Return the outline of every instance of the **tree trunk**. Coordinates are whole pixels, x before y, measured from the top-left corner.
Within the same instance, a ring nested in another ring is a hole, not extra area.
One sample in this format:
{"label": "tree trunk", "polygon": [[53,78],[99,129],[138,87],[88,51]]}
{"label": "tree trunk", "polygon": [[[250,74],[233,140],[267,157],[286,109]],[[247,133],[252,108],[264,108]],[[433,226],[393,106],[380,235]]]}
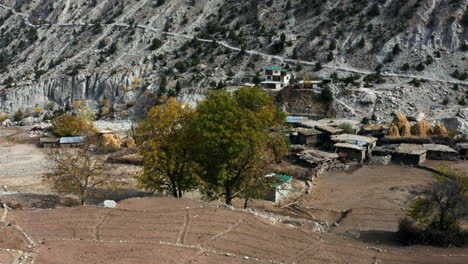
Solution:
{"label": "tree trunk", "polygon": [[228,182],[225,183],[226,195],[226,204],[232,206],[232,196],[230,187]]}
{"label": "tree trunk", "polygon": [[444,225],[445,221],[444,222],[445,218],[445,210],[441,210],[439,222],[439,226],[440,230],[444,230],[445,231],[446,229]]}
{"label": "tree trunk", "polygon": [[84,192],[81,192],[80,197],[81,195],[80,199],[81,197],[81,203],[84,207],[85,203],[85,196]]}
{"label": "tree trunk", "polygon": [[248,207],[249,198],[247,197],[246,196],[244,203],[244,209],[247,209]]}
{"label": "tree trunk", "polygon": [[183,194],[182,196],[182,191],[179,185],[178,192],[178,198],[182,198]]}

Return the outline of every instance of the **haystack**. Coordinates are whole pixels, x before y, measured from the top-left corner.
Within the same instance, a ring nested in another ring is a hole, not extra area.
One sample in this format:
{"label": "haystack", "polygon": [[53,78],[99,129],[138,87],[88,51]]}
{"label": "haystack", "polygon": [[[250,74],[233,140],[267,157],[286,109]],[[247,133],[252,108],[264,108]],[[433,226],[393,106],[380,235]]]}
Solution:
{"label": "haystack", "polygon": [[400,128],[400,135],[403,137],[411,136],[411,125],[408,123],[403,123]]}
{"label": "haystack", "polygon": [[130,149],[136,149],[136,144],[134,139],[132,138],[134,137],[128,136],[124,141],[124,146]]}
{"label": "haystack", "polygon": [[423,120],[416,123],[416,124],[411,127],[411,134],[416,136],[423,137],[428,137],[431,133],[432,135],[432,130],[431,126],[429,122],[425,120]]}
{"label": "haystack", "polygon": [[[389,136],[411,136],[411,127],[406,117],[402,114],[398,113],[395,117],[391,125],[390,124],[390,129],[388,133]],[[395,130],[395,129],[398,129],[398,135]]]}
{"label": "haystack", "polygon": [[394,137],[400,137],[400,135],[398,127],[395,125],[391,125],[388,131],[388,135]]}
{"label": "haystack", "polygon": [[436,124],[433,130],[433,134],[436,136],[444,136],[444,137],[448,136],[448,132],[446,128],[443,124],[439,123],[436,123]]}
{"label": "haystack", "polygon": [[111,134],[106,134],[102,136],[102,143],[101,141],[102,147],[103,147],[108,150],[119,150],[122,144],[122,141],[119,135],[117,133],[115,136]]}

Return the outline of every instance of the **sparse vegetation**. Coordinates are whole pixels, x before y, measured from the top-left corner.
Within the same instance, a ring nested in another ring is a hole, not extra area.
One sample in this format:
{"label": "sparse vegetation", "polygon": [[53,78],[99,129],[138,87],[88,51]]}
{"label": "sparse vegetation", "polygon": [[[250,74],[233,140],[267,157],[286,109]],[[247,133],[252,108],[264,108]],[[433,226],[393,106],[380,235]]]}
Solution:
{"label": "sparse vegetation", "polygon": [[43,179],[51,184],[52,188],[60,194],[77,194],[83,206],[90,197],[91,197],[95,188],[104,186],[110,182],[107,174],[110,170],[108,165],[99,157],[94,155],[89,146],[65,150],[60,149],[50,150],[46,152],[48,160],[49,172],[43,175]]}
{"label": "sparse vegetation", "polygon": [[346,122],[341,124],[340,123],[339,128],[343,130],[343,133],[350,134],[355,134],[356,132],[356,131],[351,123],[348,123]]}
{"label": "sparse vegetation", "polygon": [[409,244],[430,244],[444,246],[451,246],[449,245],[462,246],[467,242],[468,234],[460,229],[460,221],[468,217],[468,178],[465,172],[456,170],[447,165],[442,164],[438,168],[440,174],[434,174],[434,181],[426,185],[413,190],[412,192],[415,196],[407,215],[415,222],[408,219],[403,219],[400,223],[398,234],[402,242]]}

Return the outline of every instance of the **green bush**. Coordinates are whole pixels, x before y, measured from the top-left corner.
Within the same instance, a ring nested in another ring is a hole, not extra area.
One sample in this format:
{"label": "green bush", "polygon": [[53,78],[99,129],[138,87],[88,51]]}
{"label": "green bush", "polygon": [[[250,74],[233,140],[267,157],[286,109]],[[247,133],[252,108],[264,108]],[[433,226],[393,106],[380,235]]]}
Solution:
{"label": "green bush", "polygon": [[355,134],[355,132],[356,132],[351,123],[341,123],[343,124],[339,125],[339,128],[343,130],[343,133],[348,134]]}

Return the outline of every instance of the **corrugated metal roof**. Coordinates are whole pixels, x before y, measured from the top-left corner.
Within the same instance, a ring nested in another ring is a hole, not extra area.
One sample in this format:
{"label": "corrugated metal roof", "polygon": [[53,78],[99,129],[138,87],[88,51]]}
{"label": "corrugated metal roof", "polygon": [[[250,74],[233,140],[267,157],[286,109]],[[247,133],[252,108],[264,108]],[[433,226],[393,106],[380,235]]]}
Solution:
{"label": "corrugated metal roof", "polygon": [[277,187],[283,184],[284,183],[288,182],[294,177],[280,174],[269,174],[264,177],[270,178],[271,177],[277,178],[276,179],[276,180],[279,181],[272,185],[275,187]]}
{"label": "corrugated metal roof", "polygon": [[351,144],[361,145],[372,144],[376,142],[378,138],[362,136],[349,134],[341,134],[339,135],[332,136],[331,140],[333,141],[350,143]]}
{"label": "corrugated metal roof", "polygon": [[286,122],[289,123],[296,123],[300,121],[308,119],[306,118],[308,117],[300,116],[287,116],[286,118]]}
{"label": "corrugated metal roof", "polygon": [[338,148],[346,148],[351,149],[362,150],[364,149],[360,146],[355,144],[347,143],[336,143],[334,146]]}
{"label": "corrugated metal roof", "polygon": [[64,137],[60,138],[60,144],[76,144],[83,143],[85,137],[81,136],[77,137]]}

